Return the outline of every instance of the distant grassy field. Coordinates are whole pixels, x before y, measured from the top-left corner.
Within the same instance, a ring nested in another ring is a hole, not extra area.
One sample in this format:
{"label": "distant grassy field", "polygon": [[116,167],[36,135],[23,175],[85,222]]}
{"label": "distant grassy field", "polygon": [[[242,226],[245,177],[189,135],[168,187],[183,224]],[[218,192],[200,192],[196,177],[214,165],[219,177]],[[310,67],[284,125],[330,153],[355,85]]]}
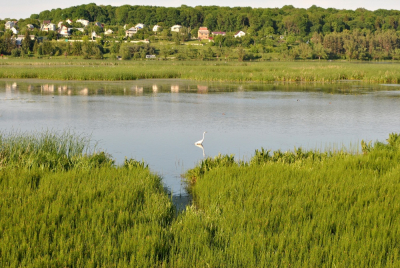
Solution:
{"label": "distant grassy field", "polygon": [[163,189],[160,178],[150,172],[144,163],[130,160],[117,167],[106,153],[95,151],[84,137],[62,133],[0,133],[0,267],[400,267],[400,135],[391,134],[386,143],[362,144],[363,154],[352,154],[344,151],[324,152],[298,150],[290,152],[258,150],[249,162],[235,161],[234,156],[220,156],[205,159],[185,175],[195,203],[176,217],[172,203]]}
{"label": "distant grassy field", "polygon": [[162,61],[156,60],[138,61],[95,60],[63,59],[1,59],[0,64],[0,78],[31,78],[65,80],[90,80],[113,81],[160,78],[174,78],[189,79],[199,81],[242,82],[250,81],[259,82],[287,81],[298,82],[333,82],[341,80],[359,80],[372,83],[400,83],[400,63],[379,64],[359,62],[355,63],[334,61],[334,62],[323,61],[303,62],[236,62],[214,61]]}

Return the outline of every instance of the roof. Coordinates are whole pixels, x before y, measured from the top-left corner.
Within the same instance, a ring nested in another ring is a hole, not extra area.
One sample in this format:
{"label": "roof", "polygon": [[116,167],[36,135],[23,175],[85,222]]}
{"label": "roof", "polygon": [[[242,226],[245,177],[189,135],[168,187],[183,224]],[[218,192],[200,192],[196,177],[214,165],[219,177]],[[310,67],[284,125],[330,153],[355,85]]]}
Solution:
{"label": "roof", "polygon": [[199,31],[208,31],[207,27],[201,27],[200,26]]}

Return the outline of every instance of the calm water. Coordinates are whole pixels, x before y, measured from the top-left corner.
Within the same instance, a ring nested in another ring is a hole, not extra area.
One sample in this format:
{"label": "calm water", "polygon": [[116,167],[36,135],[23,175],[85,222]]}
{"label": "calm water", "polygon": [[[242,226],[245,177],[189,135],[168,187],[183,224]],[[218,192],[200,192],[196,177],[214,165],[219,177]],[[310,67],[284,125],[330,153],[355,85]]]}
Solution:
{"label": "calm water", "polygon": [[92,136],[92,140],[99,141],[97,146],[109,152],[119,164],[127,157],[146,161],[153,171],[163,176],[164,184],[177,196],[186,194],[179,175],[203,159],[203,149],[195,146],[194,142],[201,139],[203,131],[207,131],[204,143],[204,152],[206,156],[215,156],[219,154],[234,154],[237,159],[249,160],[255,149],[265,148],[273,150],[291,150],[296,147],[324,149],[328,147],[357,147],[361,139],[384,141],[390,132],[400,132],[400,93],[398,85],[368,85],[355,82],[340,83],[332,85],[310,84],[271,84],[267,85],[247,84],[217,84],[197,83],[180,80],[154,80],[114,83],[57,82],[32,80],[0,80],[0,126],[3,131],[20,130],[24,131],[48,129],[61,131],[67,129]]}

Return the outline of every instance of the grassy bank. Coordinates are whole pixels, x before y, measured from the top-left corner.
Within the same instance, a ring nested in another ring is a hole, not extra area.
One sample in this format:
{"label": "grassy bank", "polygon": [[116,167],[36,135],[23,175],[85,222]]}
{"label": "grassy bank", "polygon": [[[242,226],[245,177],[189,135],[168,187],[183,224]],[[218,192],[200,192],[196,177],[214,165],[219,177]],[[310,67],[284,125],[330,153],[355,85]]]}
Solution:
{"label": "grassy bank", "polygon": [[340,80],[359,80],[372,83],[400,83],[400,64],[382,64],[364,63],[315,61],[311,62],[245,62],[247,63],[216,61],[123,61],[105,60],[29,59],[2,59],[0,63],[0,78],[30,78],[64,80],[91,80],[114,81],[159,78],[177,78],[201,81],[242,82],[250,81],[259,82],[287,81],[298,82],[334,82]]}
{"label": "grassy bank", "polygon": [[174,208],[163,188],[159,177],[151,173],[144,163],[129,160],[117,167],[106,153],[95,151],[86,138],[66,133],[0,134],[0,267],[7,267],[115,267],[349,267],[398,267],[400,263],[399,225],[400,217],[400,135],[391,134],[387,143],[362,144],[363,153],[355,155],[342,151],[320,153],[315,151],[271,152],[262,149],[248,162],[237,162],[232,155],[206,159],[185,175],[196,203],[175,218]]}
{"label": "grassy bank", "polygon": [[150,173],[146,166],[133,160],[127,160],[123,166],[114,166],[112,160],[104,153],[89,152],[87,140],[68,134],[56,135],[51,133],[37,134],[0,135],[0,267],[92,267],[131,266],[144,267],[161,265],[168,256],[170,236],[167,229],[175,213],[171,202],[164,191],[159,177]]}
{"label": "grassy bank", "polygon": [[377,143],[373,146],[363,144],[364,155],[352,155],[345,152],[329,153],[307,152],[298,151],[285,153],[277,152],[258,151],[249,163],[236,163],[232,157],[224,156],[206,159],[196,168],[188,172],[187,176],[197,207],[187,211],[175,224],[176,246],[180,257],[173,260],[179,265],[188,267],[194,265],[216,267],[398,267],[400,263],[400,250],[398,238],[400,231],[400,164],[400,137],[392,134],[389,144]]}

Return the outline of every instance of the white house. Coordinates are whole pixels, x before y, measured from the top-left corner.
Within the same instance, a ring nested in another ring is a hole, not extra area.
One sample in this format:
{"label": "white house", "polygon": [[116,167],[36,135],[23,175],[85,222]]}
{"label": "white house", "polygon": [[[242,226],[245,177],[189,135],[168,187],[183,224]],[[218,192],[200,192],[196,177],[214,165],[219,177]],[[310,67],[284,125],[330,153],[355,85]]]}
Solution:
{"label": "white house", "polygon": [[212,32],[212,35],[215,36],[220,35],[225,36],[226,34],[226,32],[222,32],[220,31],[218,32]]}
{"label": "white house", "polygon": [[82,19],[79,19],[75,21],[80,23],[85,27],[87,27],[89,25],[89,21],[87,20]]}
{"label": "white house", "polygon": [[63,24],[63,21],[61,21],[57,24],[57,28],[61,28]]}
{"label": "white house", "polygon": [[182,27],[181,25],[175,25],[171,27],[171,32],[180,32],[180,31]]}
{"label": "white house", "polygon": [[91,38],[93,39],[94,38],[99,38],[99,37],[95,31],[94,30],[91,34]]}
{"label": "white house", "polygon": [[68,19],[65,21],[69,24],[72,24],[74,22],[72,20]]}
{"label": "white house", "polygon": [[142,29],[147,25],[140,23],[139,23],[134,26],[134,27],[138,29]]}
{"label": "white house", "polygon": [[237,31],[239,32],[235,33],[234,37],[237,38],[237,37],[241,38],[241,37],[245,36],[245,32],[241,31]]}
{"label": "white house", "polygon": [[159,30],[160,28],[161,30],[161,26],[157,25],[154,25],[152,31],[154,32],[158,32]]}
{"label": "white house", "polygon": [[7,21],[5,24],[5,29],[10,29],[14,27],[15,27],[15,22],[11,21]]}
{"label": "white house", "polygon": [[[15,41],[17,46],[21,46],[22,45],[22,41],[25,39],[25,35],[18,35],[16,39],[15,37]],[[35,40],[35,35],[31,35],[29,36],[30,40]]]}
{"label": "white house", "polygon": [[12,27],[11,30],[13,33],[14,35],[15,33],[15,35],[19,33],[19,31],[14,27]]}
{"label": "white house", "polygon": [[19,37],[15,38],[15,43],[19,48],[22,44],[22,40],[24,39],[24,36],[17,36]]}
{"label": "white house", "polygon": [[65,26],[61,26],[61,29],[59,30],[59,34],[65,37],[68,37],[70,34],[70,28],[69,28]]}
{"label": "white house", "polygon": [[27,26],[28,30],[33,30],[34,29],[34,25],[30,24],[25,25]]}
{"label": "white house", "polygon": [[104,32],[105,35],[109,35],[114,33],[113,30],[109,29]]}
{"label": "white house", "polygon": [[47,23],[49,24],[43,24],[41,28],[42,31],[47,31],[45,32],[51,31],[55,31],[56,29],[56,25],[52,23]]}
{"label": "white house", "polygon": [[131,37],[135,34],[137,33],[138,29],[135,27],[131,27],[130,29],[126,30],[126,37]]}

